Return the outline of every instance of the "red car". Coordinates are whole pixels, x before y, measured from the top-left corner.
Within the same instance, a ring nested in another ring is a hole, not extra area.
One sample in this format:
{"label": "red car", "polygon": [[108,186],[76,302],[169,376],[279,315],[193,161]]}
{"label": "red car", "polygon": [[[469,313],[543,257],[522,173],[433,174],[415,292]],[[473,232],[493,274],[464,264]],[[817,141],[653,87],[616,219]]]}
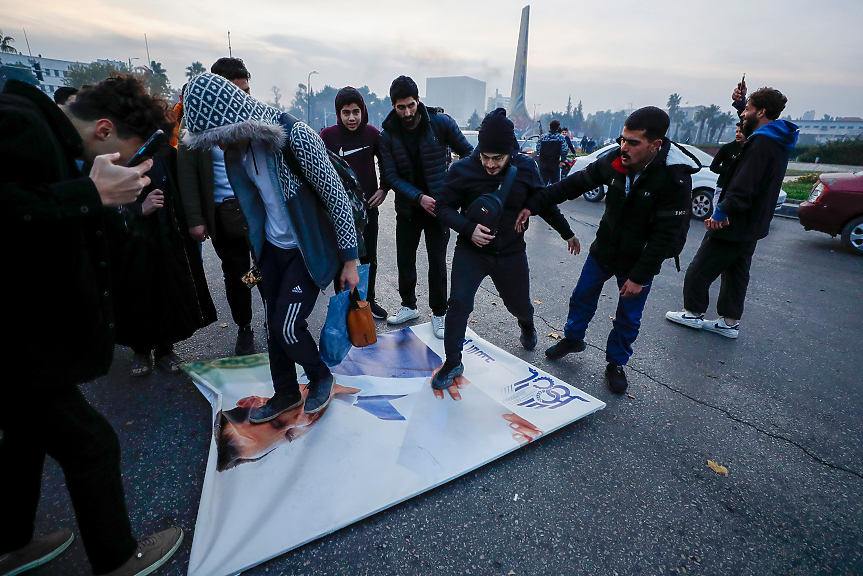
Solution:
{"label": "red car", "polygon": [[821,174],[807,201],[800,204],[798,210],[799,220],[806,230],[814,230],[824,232],[834,236],[841,234],[842,242],[853,252],[863,255],[863,172],[841,173]]}

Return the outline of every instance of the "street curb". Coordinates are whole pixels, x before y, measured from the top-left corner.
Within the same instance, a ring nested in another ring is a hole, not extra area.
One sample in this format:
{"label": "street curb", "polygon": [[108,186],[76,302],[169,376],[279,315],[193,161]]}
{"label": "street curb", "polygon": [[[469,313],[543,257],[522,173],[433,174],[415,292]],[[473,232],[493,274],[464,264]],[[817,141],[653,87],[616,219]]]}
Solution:
{"label": "street curb", "polygon": [[798,205],[785,202],[781,207],[775,211],[775,216],[777,216],[792,219],[798,219]]}

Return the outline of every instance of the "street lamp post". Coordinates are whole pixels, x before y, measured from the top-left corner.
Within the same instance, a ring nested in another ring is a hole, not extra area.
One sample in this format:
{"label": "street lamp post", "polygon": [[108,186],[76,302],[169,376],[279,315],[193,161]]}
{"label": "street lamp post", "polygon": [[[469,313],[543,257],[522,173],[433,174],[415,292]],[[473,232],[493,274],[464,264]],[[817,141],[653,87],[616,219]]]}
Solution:
{"label": "street lamp post", "polygon": [[129,72],[132,72],[132,60],[138,60],[141,58],[135,57],[131,58],[129,58]]}
{"label": "street lamp post", "polygon": [[310,120],[311,100],[311,94],[310,77],[314,74],[318,74],[318,71],[313,71],[308,74],[307,83],[307,123],[311,126]]}

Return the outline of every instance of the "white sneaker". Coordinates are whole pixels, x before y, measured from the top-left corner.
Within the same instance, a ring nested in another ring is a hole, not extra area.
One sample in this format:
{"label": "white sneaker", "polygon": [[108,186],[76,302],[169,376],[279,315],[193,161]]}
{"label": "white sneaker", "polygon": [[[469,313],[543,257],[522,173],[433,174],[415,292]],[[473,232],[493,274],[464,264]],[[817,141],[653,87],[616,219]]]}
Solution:
{"label": "white sneaker", "polygon": [[675,311],[670,311],[666,313],[665,318],[673,322],[695,329],[701,329],[703,326],[703,314],[699,315],[694,314],[686,310],[677,312]]}
{"label": "white sneaker", "polygon": [[722,317],[718,319],[713,321],[704,321],[702,326],[704,330],[716,333],[728,338],[737,339],[739,334],[739,322],[733,326],[728,326]]}
{"label": "white sneaker", "polygon": [[432,315],[432,328],[435,336],[439,339],[444,339],[445,316],[436,316]]}
{"label": "white sneaker", "polygon": [[397,325],[419,317],[419,313],[417,309],[413,309],[402,306],[396,314],[387,318],[387,323],[391,325]]}

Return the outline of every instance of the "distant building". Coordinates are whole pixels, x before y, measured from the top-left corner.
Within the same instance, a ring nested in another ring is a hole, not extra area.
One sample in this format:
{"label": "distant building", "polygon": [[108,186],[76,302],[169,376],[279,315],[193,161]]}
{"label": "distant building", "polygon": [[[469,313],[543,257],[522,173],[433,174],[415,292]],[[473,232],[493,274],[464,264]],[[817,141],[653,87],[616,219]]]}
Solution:
{"label": "distant building", "polygon": [[[23,54],[15,54],[1,53],[0,60],[4,64],[19,64],[28,68],[39,81],[38,87],[47,95],[53,97],[54,92],[59,88],[66,85],[64,81],[69,66],[79,62],[74,62],[61,60],[30,56]],[[120,66],[124,64],[118,61],[100,59],[95,62]]]}
{"label": "distant building", "polygon": [[486,82],[465,76],[456,76],[454,77],[437,77],[427,78],[425,103],[429,105],[444,108],[445,112],[455,119],[460,127],[466,127],[470,117],[475,111],[481,115],[485,107],[486,101]]}
{"label": "distant building", "polygon": [[814,120],[815,118],[815,110],[809,110],[804,113],[801,119],[802,120]]}
{"label": "distant building", "polygon": [[486,113],[490,112],[498,108],[508,109],[510,101],[510,97],[506,97],[499,93],[498,89],[495,89],[495,95],[488,98],[486,110]]}
{"label": "distant building", "polygon": [[847,139],[863,139],[863,118],[857,117],[844,117],[831,120],[801,120],[793,121],[800,127],[799,144],[821,144],[832,140]]}

